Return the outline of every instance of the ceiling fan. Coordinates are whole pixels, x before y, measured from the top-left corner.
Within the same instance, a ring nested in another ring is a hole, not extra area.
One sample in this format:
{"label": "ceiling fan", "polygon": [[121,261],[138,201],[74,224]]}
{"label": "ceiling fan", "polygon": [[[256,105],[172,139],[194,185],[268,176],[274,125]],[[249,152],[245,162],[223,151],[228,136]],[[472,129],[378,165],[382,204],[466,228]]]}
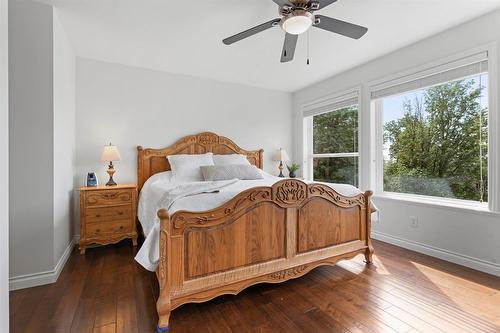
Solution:
{"label": "ceiling fan", "polygon": [[292,60],[294,56],[297,40],[299,35],[307,31],[311,26],[352,38],[358,39],[364,35],[368,30],[367,28],[347,22],[329,17],[315,14],[314,12],[324,8],[338,0],[271,0],[279,6],[279,13],[281,17],[272,20],[259,25],[227,38],[223,40],[224,44],[229,45],[258,33],[279,25],[286,33],[281,58],[281,62],[288,62]]}

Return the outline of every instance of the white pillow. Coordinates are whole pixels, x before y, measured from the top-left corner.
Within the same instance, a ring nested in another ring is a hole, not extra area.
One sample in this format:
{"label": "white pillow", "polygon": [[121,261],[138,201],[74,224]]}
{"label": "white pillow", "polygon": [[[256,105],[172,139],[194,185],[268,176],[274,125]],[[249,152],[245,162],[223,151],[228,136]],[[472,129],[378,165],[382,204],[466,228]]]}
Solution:
{"label": "white pillow", "polygon": [[203,176],[199,168],[202,166],[214,165],[213,158],[212,159],[213,153],[205,153],[207,154],[185,155],[176,155],[166,156],[169,162],[174,176],[176,180],[189,181],[203,181]]}
{"label": "white pillow", "polygon": [[147,184],[153,184],[157,182],[163,182],[167,181],[167,182],[172,180],[173,175],[172,171],[165,171],[163,172],[157,173],[152,176],[149,178],[148,179],[143,186],[144,188],[146,185]]}
{"label": "white pillow", "polygon": [[215,181],[235,179],[246,180],[251,180],[262,179],[264,178],[260,172],[258,168],[252,165],[236,164],[229,165],[223,165],[203,166],[200,168],[204,178],[207,181]]}
{"label": "white pillow", "polygon": [[243,165],[251,165],[246,156],[239,154],[230,154],[226,155],[213,155],[214,166],[215,165],[236,165],[234,164]]}

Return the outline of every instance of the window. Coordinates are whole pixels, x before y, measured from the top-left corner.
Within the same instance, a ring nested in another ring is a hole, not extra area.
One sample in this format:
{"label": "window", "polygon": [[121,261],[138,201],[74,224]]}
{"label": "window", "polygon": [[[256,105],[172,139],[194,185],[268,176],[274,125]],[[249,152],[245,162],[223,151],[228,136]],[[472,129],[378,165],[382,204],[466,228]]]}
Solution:
{"label": "window", "polygon": [[359,157],[358,148],[358,106],[357,97],[353,97],[321,108],[313,111],[314,114],[304,119],[308,127],[309,125],[308,162],[308,178],[318,181],[336,183],[344,183],[358,186],[358,161]]}
{"label": "window", "polygon": [[412,86],[418,89],[406,90],[400,85],[397,89],[404,90],[394,94],[389,93],[391,89],[377,92],[381,97],[375,99],[375,107],[380,124],[382,169],[382,187],[383,191],[487,202],[488,198],[488,85],[487,62],[483,60],[405,84],[407,88]]}

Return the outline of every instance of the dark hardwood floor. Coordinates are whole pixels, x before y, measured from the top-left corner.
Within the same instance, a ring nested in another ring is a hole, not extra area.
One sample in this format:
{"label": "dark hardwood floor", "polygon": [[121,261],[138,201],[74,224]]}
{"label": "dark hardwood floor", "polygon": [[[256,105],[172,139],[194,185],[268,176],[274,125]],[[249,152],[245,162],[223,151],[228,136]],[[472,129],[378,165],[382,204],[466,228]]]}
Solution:
{"label": "dark hardwood floor", "polygon": [[[171,318],[171,332],[408,332],[500,332],[500,278],[489,275],[380,242],[375,242],[375,264],[366,267],[361,256],[340,263],[335,267],[321,267],[298,279],[275,285],[267,284],[254,286],[235,296],[223,296],[202,304],[187,304],[173,311]],[[56,284],[10,292],[11,332],[107,332],[154,332],[157,319],[155,305],[158,289],[155,274],[146,271],[133,261],[134,251],[126,240],[118,245],[89,249],[85,255],[79,255],[75,249]]]}

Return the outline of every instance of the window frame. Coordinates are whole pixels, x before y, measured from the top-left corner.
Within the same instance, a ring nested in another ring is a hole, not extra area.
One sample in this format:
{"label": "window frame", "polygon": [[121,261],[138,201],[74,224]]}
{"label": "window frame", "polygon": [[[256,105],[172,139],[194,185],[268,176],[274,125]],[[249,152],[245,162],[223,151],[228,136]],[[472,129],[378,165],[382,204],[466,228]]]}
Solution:
{"label": "window frame", "polygon": [[[373,117],[371,124],[372,130],[372,141],[374,145],[372,165],[374,171],[373,178],[371,182],[376,196],[394,199],[448,206],[461,206],[466,208],[496,212],[500,212],[500,195],[498,194],[500,177],[498,154],[498,149],[500,148],[498,130],[499,132],[497,102],[498,98],[497,83],[497,46],[495,42],[422,66],[411,71],[407,71],[393,75],[385,79],[370,82],[368,86],[368,94],[370,101],[370,112]],[[383,87],[401,83],[410,79],[414,80],[427,75],[440,73],[452,68],[454,64],[484,51],[487,55],[488,67],[488,139],[488,203],[483,203],[476,201],[451,198],[446,198],[424,195],[383,191],[384,169],[383,144],[382,105],[382,98],[372,99],[372,93],[379,90]]]}
{"label": "window frame", "polygon": [[[362,105],[361,98],[361,85],[353,88],[340,92],[329,95],[312,103],[304,105],[302,108],[303,126],[303,140],[304,138],[303,147],[304,165],[303,176],[306,180],[313,181],[314,179],[314,158],[328,158],[351,157],[358,157],[358,176],[357,174],[358,186],[361,184],[361,152],[361,109]],[[313,122],[313,116],[338,111],[345,107],[342,107],[313,115],[305,115],[304,113],[315,108],[330,104],[339,104],[354,98],[358,101],[353,105],[357,105],[358,125],[357,152],[345,153],[326,153],[316,154],[314,153]]]}

